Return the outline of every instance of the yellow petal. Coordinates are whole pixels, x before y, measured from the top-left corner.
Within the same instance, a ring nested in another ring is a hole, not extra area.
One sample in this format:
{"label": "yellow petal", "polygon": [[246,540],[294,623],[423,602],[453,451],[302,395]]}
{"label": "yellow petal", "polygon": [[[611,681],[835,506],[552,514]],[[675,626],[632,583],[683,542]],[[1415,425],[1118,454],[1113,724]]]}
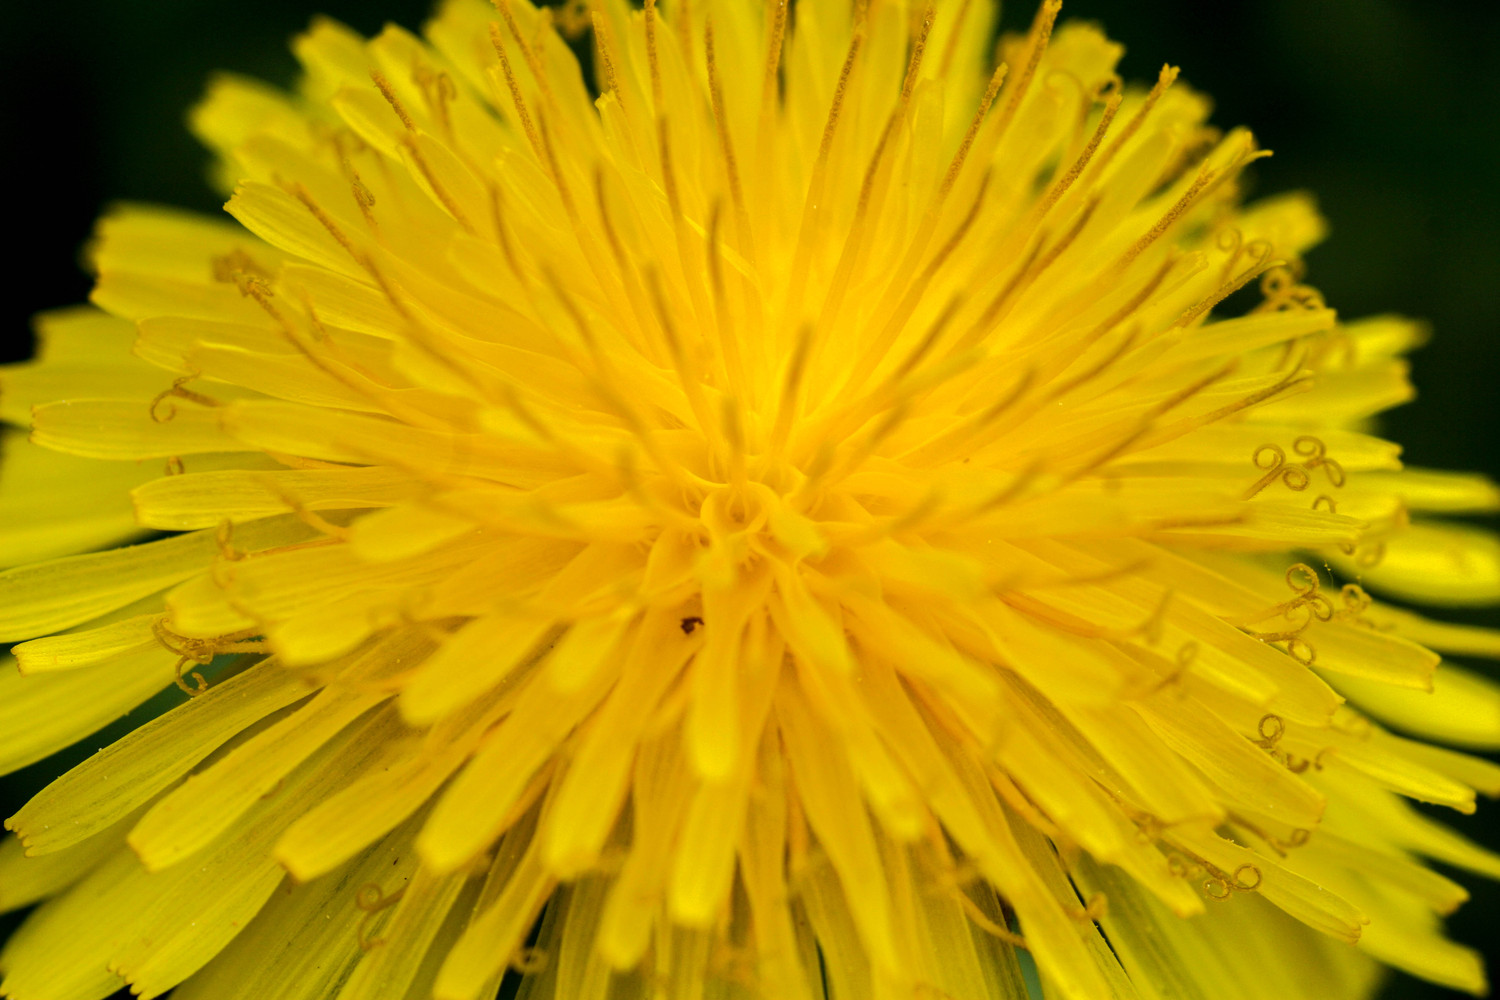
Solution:
{"label": "yellow petal", "polygon": [[[214,531],[200,531],[137,545],[34,564],[0,572],[0,641],[26,639],[76,625],[183,580],[207,567],[220,550]],[[236,544],[248,551],[307,538],[313,531],[292,517],[266,519],[247,526],[235,535]],[[235,630],[231,628],[209,633],[215,635]]]}
{"label": "yellow petal", "polygon": [[1471,527],[1423,521],[1385,542],[1383,556],[1374,567],[1365,568],[1342,556],[1333,561],[1340,571],[1362,577],[1371,590],[1388,592],[1397,597],[1436,604],[1485,605],[1500,601],[1500,541],[1491,533]]}
{"label": "yellow petal", "polygon": [[309,692],[303,680],[269,659],[212,686],[206,692],[126,735],[51,783],[6,822],[6,827],[18,833],[30,853],[43,854],[66,848],[114,824],[169,786],[226,740],[249,725],[303,697]]}
{"label": "yellow petal", "polygon": [[827,740],[827,730],[816,722],[799,695],[782,690],[777,697],[776,718],[786,743],[790,763],[810,825],[829,854],[843,896],[847,899],[861,943],[875,965],[894,975],[904,964],[897,954],[892,934],[889,891],[872,832],[858,797],[856,781],[846,761],[821,749]]}
{"label": "yellow petal", "polygon": [[[121,401],[105,399],[75,399],[44,404],[33,409],[32,440],[42,446],[86,457],[123,461],[241,450],[239,444],[222,430],[216,410],[187,403],[164,402],[155,411],[149,401]],[[164,408],[170,408],[175,415],[166,420]],[[163,391],[171,387],[169,383],[162,385]]]}
{"label": "yellow petal", "polygon": [[[337,876],[307,885],[283,887],[216,959],[175,990],[173,996],[201,1000],[249,1000],[272,996],[288,1000],[323,1000],[341,994],[337,992],[363,960],[385,953],[407,954],[408,946],[419,961],[423,951],[407,939],[390,937],[392,909],[377,907],[395,897],[404,900],[418,876],[409,849],[409,830],[393,834],[345,866]],[[404,947],[382,947],[398,940]]]}
{"label": "yellow petal", "polygon": [[141,652],[161,645],[154,628],[162,619],[158,613],[129,617],[100,627],[73,631],[60,635],[17,644],[11,648],[22,674],[32,674],[94,665],[118,655]]}
{"label": "yellow petal", "polygon": [[35,677],[22,677],[14,668],[14,659],[8,656],[0,660],[0,748],[0,772],[8,772],[38,761],[86,736],[144,702],[173,682],[175,656],[164,649],[150,647],[112,656],[92,666]]}
{"label": "yellow petal", "polygon": [[101,462],[60,453],[36,445],[20,434],[4,428],[0,434],[0,566],[13,566],[56,558],[126,540],[139,531],[126,498],[126,490],[161,473],[160,466]]}
{"label": "yellow petal", "polygon": [[545,865],[562,879],[573,876],[597,860],[630,787],[635,754],[658,705],[688,659],[701,643],[701,632],[685,633],[680,626],[680,616],[669,609],[649,613],[635,636],[621,672],[620,681],[581,734],[572,764],[554,791],[550,819],[542,835]]}
{"label": "yellow petal", "polygon": [[485,738],[484,744],[441,796],[416,843],[425,863],[442,872],[452,871],[478,853],[505,829],[535,773],[556,755],[563,740],[594,709],[615,679],[616,670],[608,670],[572,694],[560,696],[544,678],[533,676],[522,691],[511,714]]}
{"label": "yellow petal", "polygon": [[139,811],[128,815],[113,825],[63,850],[37,857],[28,856],[20,838],[9,834],[0,841],[0,912],[15,910],[33,904],[60,893],[84,877],[118,850],[120,838],[139,815]]}
{"label": "yellow petal", "polygon": [[470,924],[448,952],[440,968],[433,991],[434,1000],[481,1000],[486,989],[511,960],[556,881],[540,866],[538,844],[530,825],[513,831],[503,841]]}

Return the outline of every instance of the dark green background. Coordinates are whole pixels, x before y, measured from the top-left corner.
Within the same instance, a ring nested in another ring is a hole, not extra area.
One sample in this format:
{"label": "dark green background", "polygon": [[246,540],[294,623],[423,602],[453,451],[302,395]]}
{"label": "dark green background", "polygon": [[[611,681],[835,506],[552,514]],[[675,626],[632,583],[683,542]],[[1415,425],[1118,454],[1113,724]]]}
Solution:
{"label": "dark green background", "polygon": [[[1316,192],[1333,229],[1330,240],[1310,256],[1310,280],[1347,316],[1395,310],[1432,320],[1437,336],[1414,360],[1420,402],[1391,414],[1386,426],[1413,464],[1480,469],[1500,479],[1495,387],[1500,377],[1500,114],[1500,4],[1448,0],[1270,0],[1236,3],[1201,0],[1068,0],[1063,15],[1096,19],[1129,48],[1123,71],[1130,78],[1151,79],[1164,61],[1182,65],[1185,80],[1216,97],[1219,125],[1249,124],[1276,156],[1254,168],[1259,194],[1306,187]],[[318,10],[371,34],[387,19],[415,28],[426,14],[427,0],[256,0],[248,5],[184,0],[88,0],[72,3],[8,3],[0,29],[0,173],[0,219],[11,259],[0,272],[0,359],[25,356],[27,317],[36,310],[81,300],[89,288],[76,254],[101,206],[114,199],[159,201],[214,212],[220,205],[204,183],[205,157],[185,131],[182,118],[212,70],[224,68],[285,83],[296,73],[285,43]],[[1454,936],[1489,951],[1491,979],[1500,976],[1500,889],[1468,878],[1476,898],[1450,923]],[[1500,804],[1472,818],[1451,818],[1464,831],[1500,848]],[[0,786],[0,808],[8,815],[24,787],[46,779],[40,767]],[[1450,995],[1400,976],[1386,995],[1392,999]],[[1006,10],[1006,25],[1024,28],[1033,8],[1028,0]],[[1500,626],[1494,610],[1467,613],[1464,619]]]}

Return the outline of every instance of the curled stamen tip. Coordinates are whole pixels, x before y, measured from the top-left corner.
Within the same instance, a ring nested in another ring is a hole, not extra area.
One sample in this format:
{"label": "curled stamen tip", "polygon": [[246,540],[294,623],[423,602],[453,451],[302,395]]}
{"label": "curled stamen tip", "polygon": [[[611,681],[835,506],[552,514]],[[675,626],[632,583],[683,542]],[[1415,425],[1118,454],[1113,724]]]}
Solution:
{"label": "curled stamen tip", "polygon": [[[1258,866],[1247,863],[1236,868],[1232,877],[1232,887],[1245,891],[1252,891],[1258,887],[1263,880],[1263,874]],[[1243,873],[1247,873],[1252,878],[1246,878]]]}
{"label": "curled stamen tip", "polygon": [[368,937],[368,922],[379,912],[395,904],[404,896],[405,886],[386,896],[379,884],[371,882],[363,884],[356,892],[355,905],[362,913],[356,932],[357,943],[361,951],[367,952],[385,944],[387,939],[382,937],[372,938]]}
{"label": "curled stamen tip", "polygon": [[1280,716],[1273,714],[1267,714],[1261,718],[1257,727],[1261,740],[1267,745],[1273,745],[1279,741],[1285,732],[1286,726],[1284,721]]}
{"label": "curled stamen tip", "polygon": [[205,693],[208,689],[208,684],[202,673],[196,670],[189,671],[187,676],[192,678],[194,685],[190,687],[184,679],[183,668],[194,657],[185,655],[179,658],[174,668],[174,684],[192,699]]}

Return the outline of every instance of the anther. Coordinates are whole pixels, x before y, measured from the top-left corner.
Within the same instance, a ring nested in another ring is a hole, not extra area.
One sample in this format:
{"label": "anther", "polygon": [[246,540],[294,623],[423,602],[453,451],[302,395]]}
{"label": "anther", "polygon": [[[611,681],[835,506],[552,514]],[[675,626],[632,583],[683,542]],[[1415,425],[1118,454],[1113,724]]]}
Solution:
{"label": "anther", "polygon": [[1068,170],[1051,188],[1043,200],[1039,203],[1035,213],[1037,218],[1044,217],[1081,175],[1094,155],[1111,125],[1122,102],[1122,97],[1116,93],[1108,99],[1098,125],[1084,149]]}
{"label": "anther", "polygon": [[1061,0],[1046,0],[1038,9],[1030,30],[1030,41],[1025,64],[1020,74],[1011,79],[1009,99],[1000,116],[998,127],[999,134],[1003,134],[1010,124],[1027,92],[1043,54],[1049,43],[1055,21],[1062,5]]}
{"label": "anther", "polygon": [[656,28],[657,23],[656,0],[644,0],[644,18],[647,53],[654,111],[659,118],[663,114],[665,102],[657,47]]}
{"label": "anther", "polygon": [[352,195],[356,204],[360,210],[368,225],[372,227],[376,226],[376,221],[371,210],[376,203],[375,197],[356,172],[351,170],[350,186]]}
{"label": "anther", "polygon": [[[534,47],[528,43],[521,33],[509,0],[492,0],[492,4],[502,16],[511,35],[515,41],[542,94],[542,99],[549,109],[556,111],[556,103],[543,65]],[[548,9],[543,7],[543,22],[537,26],[544,33],[548,26],[545,21],[549,13]]]}
{"label": "anther", "polygon": [[[327,212],[317,203],[304,185],[298,183],[289,186],[287,190],[300,202],[329,233],[356,261],[360,262],[362,256],[347,236]],[[248,290],[245,294],[251,294]]]}
{"label": "anther", "polygon": [[416,126],[409,114],[397,96],[390,82],[380,71],[372,69],[370,73],[370,77],[383,96],[390,105],[408,132],[417,132]]}
{"label": "anther", "polygon": [[596,51],[603,71],[604,89],[606,93],[613,93],[628,117],[629,113],[625,96],[619,82],[614,55],[612,38],[605,16],[601,10],[596,9],[591,12]]}
{"label": "anther", "polygon": [[1158,80],[1147,95],[1139,109],[1113,143],[1105,150],[1096,163],[1096,172],[1103,170],[1129,141],[1141,127],[1161,97],[1177,78],[1180,71],[1178,67],[1164,65],[1159,74]]}
{"label": "anther", "polygon": [[438,198],[442,205],[461,227],[471,235],[478,235],[476,230],[451,195],[436,176],[416,140],[408,135],[403,143],[408,153],[433,192]]}
{"label": "anther", "polygon": [[1257,259],[1254,264],[1247,268],[1237,277],[1231,278],[1223,282],[1218,289],[1185,311],[1172,325],[1171,329],[1187,327],[1229,296],[1257,277],[1263,275],[1280,266],[1285,262]]}
{"label": "anther", "polygon": [[1090,199],[1078,213],[1071,227],[1054,243],[1038,254],[1035,263],[1024,276],[1023,289],[1031,284],[1055,262],[1077,238],[1090,219],[1101,201],[1097,196]]}
{"label": "anther", "polygon": [[1120,259],[1118,266],[1123,267],[1132,262],[1152,244],[1167,232],[1211,187],[1230,173],[1231,168],[1216,170],[1204,166],[1186,191],[1149,230],[1134,243]]}
{"label": "anther", "polygon": [[[944,197],[950,191],[962,168],[977,136],[979,130],[1007,74],[1008,66],[1002,62],[994,71],[984,94],[966,133],[947,170],[939,189],[939,198]],[[950,50],[956,37],[950,39]],[[964,14],[960,10],[960,20]],[[965,0],[966,7],[970,0]]]}
{"label": "anther", "polygon": [[457,96],[457,90],[451,78],[446,72],[440,71],[434,72],[427,64],[419,62],[413,67],[412,80],[421,90],[430,112],[436,116],[445,134],[452,136],[452,126],[449,105]]}
{"label": "anther", "polygon": [[768,41],[762,85],[762,102],[761,112],[763,123],[769,124],[768,120],[777,92],[778,71],[780,63],[788,14],[788,0],[772,0],[772,18],[771,29],[768,33]]}
{"label": "anther", "polygon": [[923,10],[917,35],[913,41],[907,72],[903,82],[898,105],[904,110],[909,106],[910,99],[916,83],[929,36],[935,19],[935,11],[932,0],[928,0]]}
{"label": "anther", "polygon": [[741,185],[736,156],[724,106],[722,90],[717,68],[713,23],[710,18],[705,24],[705,57],[710,95],[710,101],[731,197],[736,213],[742,252],[750,247],[748,213]]}
{"label": "anther", "polygon": [[1032,273],[1036,261],[1046,240],[1046,232],[1033,243],[1028,255],[1021,259],[1015,270],[988,304],[969,332],[960,340],[959,347],[966,347],[979,343],[991,332],[995,323],[1010,306],[1014,297]]}
{"label": "anther", "polygon": [[680,230],[683,217],[683,211],[671,152],[670,135],[667,119],[663,116],[657,118],[658,150],[664,188],[675,226]]}
{"label": "anther", "polygon": [[498,24],[491,22],[489,28],[491,43],[499,58],[502,70],[512,101],[514,109],[529,143],[538,159],[545,165],[547,161],[540,138],[531,117],[507,55]]}

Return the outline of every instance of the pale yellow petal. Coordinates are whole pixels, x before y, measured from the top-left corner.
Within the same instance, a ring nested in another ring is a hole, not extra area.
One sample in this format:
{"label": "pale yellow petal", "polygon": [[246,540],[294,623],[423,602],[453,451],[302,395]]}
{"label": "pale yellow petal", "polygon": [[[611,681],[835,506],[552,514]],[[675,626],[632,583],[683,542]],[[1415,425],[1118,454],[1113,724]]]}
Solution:
{"label": "pale yellow petal", "polygon": [[118,822],[174,782],[239,730],[308,695],[305,681],[268,658],[227,679],[213,684],[207,691],[122,737],[48,785],[5,823],[20,836],[30,853],[43,854],[66,848]]}
{"label": "pale yellow petal", "polygon": [[488,735],[471,760],[444,791],[417,840],[417,848],[426,863],[442,873],[452,871],[475,856],[507,827],[535,774],[556,756],[564,739],[597,705],[615,679],[615,671],[608,671],[569,695],[560,695],[542,678],[534,676],[520,693],[512,713]]}
{"label": "pale yellow petal", "polygon": [[433,989],[434,1000],[482,1000],[495,975],[504,969],[524,941],[528,929],[556,881],[539,865],[537,840],[532,836],[533,828],[530,824],[512,831],[502,843],[470,923],[445,956]]}
{"label": "pale yellow petal", "polygon": [[142,652],[160,645],[155,628],[163,619],[159,613],[133,616],[99,627],[71,631],[63,634],[16,644],[11,651],[22,674],[32,674],[90,666],[119,655]]}
{"label": "pale yellow petal", "polygon": [[154,805],[129,832],[129,843],[149,870],[161,869],[206,847],[229,828],[260,799],[275,792],[290,773],[347,726],[390,695],[378,685],[384,676],[399,669],[405,657],[419,657],[431,645],[418,633],[407,632],[373,645],[341,670],[337,679],[303,706],[233,748],[210,767],[193,775]]}
{"label": "pale yellow petal", "polygon": [[0,544],[0,566],[15,566],[67,555],[124,541],[139,531],[125,494],[129,489],[162,473],[162,468],[154,463],[107,463],[59,453],[32,443],[19,433],[8,429],[0,430]]}
{"label": "pale yellow petal", "polygon": [[[85,457],[121,461],[128,461],[241,450],[238,442],[223,430],[217,410],[171,399],[154,406],[148,399],[140,401],[82,398],[41,404],[32,411],[32,441],[45,447]],[[170,380],[163,380],[161,392],[171,388]]]}
{"label": "pale yellow petal", "polygon": [[[129,547],[53,560],[0,572],[0,641],[26,639],[76,625],[170,586],[207,568],[221,549],[215,531],[199,531]],[[244,527],[234,537],[242,552],[302,540],[314,533],[294,517],[269,518]]]}
{"label": "pale yellow petal", "polygon": [[120,838],[140,814],[138,810],[109,827],[63,850],[37,857],[28,856],[20,838],[9,834],[0,841],[0,912],[23,908],[58,894],[86,876],[119,849]]}
{"label": "pale yellow petal", "polygon": [[1421,522],[1382,543],[1383,553],[1377,565],[1366,568],[1340,555],[1332,561],[1341,571],[1360,578],[1376,593],[1387,592],[1399,598],[1430,603],[1466,606],[1492,604],[1500,600],[1500,539],[1479,528],[1433,522]]}
{"label": "pale yellow petal", "polygon": [[143,703],[173,682],[176,656],[163,649],[150,647],[114,656],[88,667],[35,677],[21,677],[11,656],[0,657],[0,772],[9,772],[49,756],[99,729]]}
{"label": "pale yellow petal", "polygon": [[350,862],[335,877],[284,889],[274,895],[253,921],[207,966],[174,991],[173,997],[203,1000],[257,1000],[271,996],[284,1000],[330,1000],[354,974],[359,963],[384,953],[410,953],[419,961],[423,950],[408,938],[391,938],[392,910],[375,908],[410,891],[418,877],[406,834],[397,831]]}

